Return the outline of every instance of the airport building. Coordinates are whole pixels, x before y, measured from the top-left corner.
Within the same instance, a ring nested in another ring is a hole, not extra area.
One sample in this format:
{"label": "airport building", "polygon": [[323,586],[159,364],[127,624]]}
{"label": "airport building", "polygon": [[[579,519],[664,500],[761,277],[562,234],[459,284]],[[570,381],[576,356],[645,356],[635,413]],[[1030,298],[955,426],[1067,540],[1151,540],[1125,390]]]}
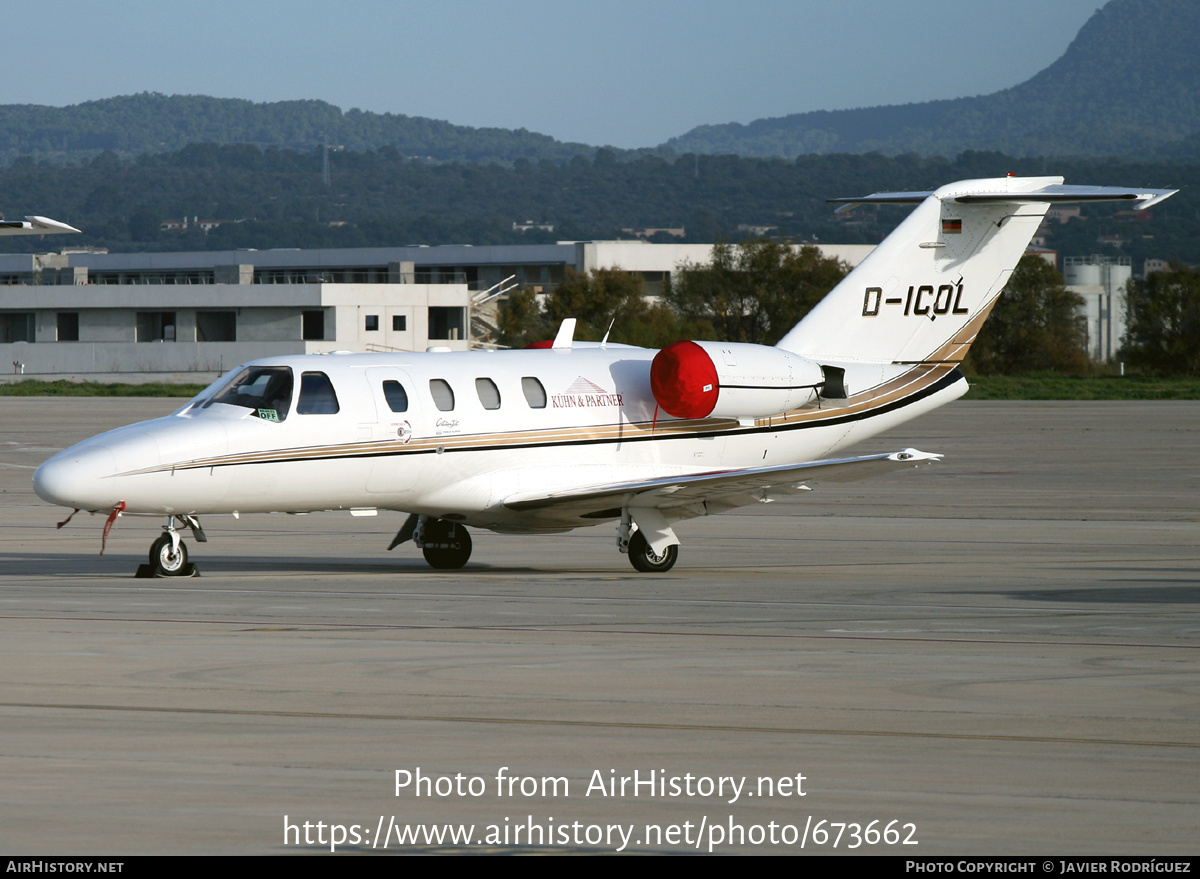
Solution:
{"label": "airport building", "polygon": [[[656,244],[633,240],[490,246],[453,245],[382,248],[112,254],[67,248],[55,254],[0,254],[0,364],[12,363],[12,372],[28,374],[151,373],[221,372],[257,357],[296,353],[418,351],[437,346],[458,351],[492,342],[497,295],[518,286],[546,294],[572,270],[617,269],[640,275],[649,295],[657,295],[680,265],[708,263],[711,244]],[[1100,362],[1115,358],[1126,330],[1124,288],[1132,273],[1128,257],[1063,257],[1064,282],[1084,299],[1089,358]],[[874,248],[869,245],[819,245],[823,253],[855,266]]]}
{"label": "airport building", "polygon": [[1130,257],[1113,257],[1094,255],[1083,257],[1063,257],[1063,279],[1069,290],[1080,295],[1084,301],[1082,312],[1086,319],[1088,337],[1087,354],[1094,361],[1107,362],[1115,359],[1127,330],[1127,313],[1125,299],[1126,284],[1133,277]]}
{"label": "airport building", "polygon": [[[489,343],[496,297],[516,285],[545,293],[561,282],[569,270],[617,269],[641,275],[649,295],[657,294],[679,265],[708,263],[712,245],[654,244],[638,241],[600,241],[538,245],[403,247],[385,248],[112,254],[67,248],[56,254],[0,254],[0,363],[12,362],[14,372],[43,375],[131,372],[219,372],[261,356],[335,351],[419,351],[434,346],[458,350]],[[822,246],[823,252],[856,266],[873,247],[867,245]]]}

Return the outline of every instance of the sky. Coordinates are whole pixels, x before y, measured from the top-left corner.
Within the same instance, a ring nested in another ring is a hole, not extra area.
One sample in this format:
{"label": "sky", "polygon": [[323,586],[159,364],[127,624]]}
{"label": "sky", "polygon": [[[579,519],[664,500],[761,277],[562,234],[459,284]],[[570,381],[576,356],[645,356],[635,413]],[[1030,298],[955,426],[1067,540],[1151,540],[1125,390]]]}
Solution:
{"label": "sky", "polygon": [[1103,0],[619,0],[341,0],[336,5],[325,0],[211,0],[188,4],[151,0],[57,0],[52,3],[5,3],[6,75],[0,82],[0,104],[68,105],[112,96],[148,92],[242,98],[260,102],[316,98],[340,107],[429,117],[476,127],[527,128],[562,140],[630,148],[653,146],[702,124],[722,124],[808,111],[915,102],[988,93],[1020,83],[1057,59]]}

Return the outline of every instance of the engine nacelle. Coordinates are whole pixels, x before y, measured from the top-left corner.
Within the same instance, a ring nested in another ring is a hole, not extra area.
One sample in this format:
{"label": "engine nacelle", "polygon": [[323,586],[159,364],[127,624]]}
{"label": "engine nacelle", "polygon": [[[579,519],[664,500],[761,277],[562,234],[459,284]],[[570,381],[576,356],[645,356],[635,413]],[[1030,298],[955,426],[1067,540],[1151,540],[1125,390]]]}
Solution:
{"label": "engine nacelle", "polygon": [[825,382],[824,370],[819,364],[778,348],[754,344],[681,341],[665,347],[655,356],[651,368],[651,389],[656,402],[665,412],[680,418],[726,417],[732,418],[767,417],[796,408],[815,399]]}

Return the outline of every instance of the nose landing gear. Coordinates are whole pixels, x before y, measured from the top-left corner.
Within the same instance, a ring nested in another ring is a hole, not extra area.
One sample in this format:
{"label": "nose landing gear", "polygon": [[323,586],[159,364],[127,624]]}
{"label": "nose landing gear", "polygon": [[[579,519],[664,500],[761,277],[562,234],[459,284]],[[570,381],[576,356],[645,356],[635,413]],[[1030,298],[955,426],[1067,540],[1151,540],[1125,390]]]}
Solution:
{"label": "nose landing gear", "polygon": [[190,515],[170,516],[164,527],[164,533],[154,541],[149,551],[149,564],[140,565],[135,576],[139,578],[184,577],[200,576],[196,566],[188,562],[188,551],[175,527],[176,518],[191,529],[197,542],[207,542],[207,538],[198,521]]}
{"label": "nose landing gear", "polygon": [[149,564],[156,576],[178,576],[184,567],[188,566],[188,554],[186,546],[183,541],[178,539],[178,532],[170,534],[164,534],[155,540],[149,551]]}

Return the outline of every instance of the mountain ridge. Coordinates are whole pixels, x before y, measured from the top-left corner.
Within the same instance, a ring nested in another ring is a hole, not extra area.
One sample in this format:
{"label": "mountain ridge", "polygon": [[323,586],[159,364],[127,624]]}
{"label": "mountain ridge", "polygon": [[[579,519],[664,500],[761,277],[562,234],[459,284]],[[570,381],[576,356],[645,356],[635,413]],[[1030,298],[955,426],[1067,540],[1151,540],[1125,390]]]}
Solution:
{"label": "mountain ridge", "polygon": [[1085,23],[1062,56],[1021,84],[987,95],[908,104],[804,113],[740,123],[700,126],[660,145],[676,152],[714,153],[791,158],[801,154],[841,152],[953,156],[965,150],[995,150],[1014,155],[1140,156],[1166,154],[1200,129],[1200,54],[1193,49],[1200,36],[1200,5],[1193,0],[1111,0]]}
{"label": "mountain ridge", "polygon": [[341,108],[317,99],[265,102],[197,95],[168,95],[145,92],[60,107],[26,104],[0,105],[0,160],[9,161],[20,155],[68,159],[85,158],[105,150],[127,155],[174,151],[193,143],[239,144],[308,150],[324,146],[359,151],[390,147],[405,155],[442,161],[511,162],[521,159],[566,161],[576,155],[594,155],[596,146],[565,142],[524,129],[476,128],[428,118]]}
{"label": "mountain ridge", "polygon": [[26,104],[0,105],[0,165],[22,156],[61,161],[87,160],[107,150],[126,157],[176,151],[192,143],[246,144],[311,152],[324,146],[351,151],[395,150],[406,157],[475,163],[568,162],[578,157],[627,160],[654,154],[668,159],[687,154],[730,154],[756,158],[838,153],[916,154],[951,158],[965,151],[995,151],[1014,156],[1200,157],[1200,54],[1192,49],[1200,40],[1200,3],[1195,0],[1110,0],[1083,25],[1062,56],[1021,84],[987,95],[908,104],[803,113],[739,123],[703,125],[655,147],[627,150],[568,142],[524,129],[476,128],[430,118],[341,108],[317,99],[257,103],[243,99],[144,92],[60,107]]}

